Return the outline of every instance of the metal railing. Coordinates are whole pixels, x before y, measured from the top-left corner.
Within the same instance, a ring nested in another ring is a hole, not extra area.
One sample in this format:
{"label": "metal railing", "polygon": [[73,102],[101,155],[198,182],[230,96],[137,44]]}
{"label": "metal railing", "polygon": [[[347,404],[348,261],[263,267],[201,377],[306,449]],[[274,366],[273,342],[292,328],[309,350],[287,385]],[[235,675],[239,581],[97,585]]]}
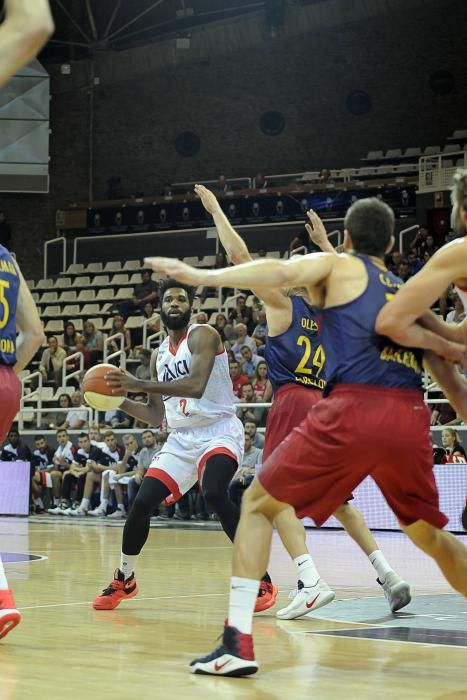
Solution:
{"label": "metal railing", "polygon": [[399,252],[403,254],[403,241],[406,234],[412,231],[417,230],[418,233],[419,228],[420,228],[418,224],[409,227],[400,231],[399,234]]}
{"label": "metal railing", "polygon": [[[167,334],[164,330],[162,330],[148,336],[146,340],[146,349],[152,350],[160,346],[161,343],[165,338]],[[153,346],[152,343],[156,342],[159,341],[156,345]]]}
{"label": "metal railing", "polygon": [[[21,432],[24,428],[23,411],[27,410],[32,411],[29,407],[25,410],[24,402],[26,399],[30,399],[37,395],[38,401],[38,408],[41,409],[42,405],[42,399],[43,377],[42,373],[40,371],[36,371],[26,376],[21,378],[22,388],[22,394],[20,404],[20,415],[18,423],[19,429]],[[36,378],[37,376],[38,382],[36,388],[31,391],[30,393],[25,395],[25,387],[31,380]],[[37,416],[37,427],[40,428],[40,415]]]}
{"label": "metal railing", "polygon": [[[122,369],[126,369],[126,360],[125,341],[125,337],[123,333],[116,333],[104,339],[103,358],[103,362],[108,362],[113,359],[119,358],[119,365]],[[120,344],[120,349],[109,354],[108,354],[112,341],[118,341]]]}
{"label": "metal railing", "polygon": [[[25,431],[25,414],[31,414],[36,417],[36,428],[34,432],[37,432],[37,429],[48,430],[41,427],[41,418],[42,414],[59,413],[65,413],[67,414],[76,411],[86,411],[88,415],[87,421],[89,426],[97,422],[97,411],[84,404],[78,407],[60,408],[62,407],[43,407],[41,401],[38,400],[38,406],[21,406],[19,414],[18,425],[18,429],[21,433]],[[51,427],[49,424],[48,429],[51,430],[56,431],[57,426]],[[24,397],[25,400],[30,399],[33,394],[30,394]],[[83,430],[83,428],[78,429],[74,427],[74,430]]]}
{"label": "metal railing", "polygon": [[147,337],[148,328],[149,324],[153,323],[159,320],[160,320],[160,314],[154,314],[153,316],[144,320],[142,326],[142,343],[143,347],[146,347],[147,339],[148,335]]}
{"label": "metal railing", "polygon": [[458,167],[467,168],[467,151],[462,150],[450,153],[442,153],[428,156],[424,156],[419,159],[419,193],[448,190],[452,185],[452,179]]}
{"label": "metal railing", "polygon": [[[84,370],[84,357],[83,352],[79,351],[74,353],[67,357],[62,366],[62,386],[66,386],[67,382],[72,378],[79,377]],[[73,369],[69,367],[70,360],[79,359],[79,369],[71,371],[68,375],[66,370]]]}

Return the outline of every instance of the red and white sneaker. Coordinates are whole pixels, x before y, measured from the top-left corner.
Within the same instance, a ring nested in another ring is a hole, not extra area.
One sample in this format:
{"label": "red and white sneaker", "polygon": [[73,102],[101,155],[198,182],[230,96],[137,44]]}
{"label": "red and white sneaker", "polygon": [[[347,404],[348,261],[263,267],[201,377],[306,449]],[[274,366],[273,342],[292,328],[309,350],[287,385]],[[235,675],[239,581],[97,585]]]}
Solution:
{"label": "red and white sneaker", "polygon": [[6,636],[12,629],[18,625],[21,620],[21,615],[16,608],[14,598],[11,590],[7,589],[0,590],[0,639]]}
{"label": "red and white sneaker", "polygon": [[271,582],[266,582],[262,580],[260,582],[258,595],[254,611],[255,613],[264,611],[270,608],[275,604],[278,593],[278,588]]}
{"label": "red and white sneaker", "polygon": [[136,596],[139,590],[133,573],[128,579],[124,579],[124,574],[118,569],[116,569],[113,580],[108,587],[104,589],[100,595],[96,597],[93,603],[94,610],[111,610],[117,607],[123,599],[130,599]]}
{"label": "red and white sneaker", "polygon": [[229,677],[252,675],[258,670],[258,665],[254,656],[253,639],[251,634],[243,634],[236,628],[225,625],[224,630],[222,644],[218,647],[209,655],[193,660],[190,665],[190,672],[196,674],[223,676],[231,676]]}

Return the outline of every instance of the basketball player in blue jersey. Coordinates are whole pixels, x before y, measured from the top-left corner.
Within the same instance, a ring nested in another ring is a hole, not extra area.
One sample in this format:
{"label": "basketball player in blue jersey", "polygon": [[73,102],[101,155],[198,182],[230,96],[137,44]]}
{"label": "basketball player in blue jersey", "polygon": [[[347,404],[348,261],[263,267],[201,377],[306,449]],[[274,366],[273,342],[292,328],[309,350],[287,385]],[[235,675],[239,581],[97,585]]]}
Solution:
{"label": "basketball player in blue jersey", "polygon": [[458,591],[467,597],[467,548],[450,533],[442,530],[448,519],[440,512],[438,494],[433,474],[430,422],[430,413],[423,400],[422,379],[422,351],[416,348],[426,348],[451,359],[463,358],[463,347],[439,336],[420,325],[411,332],[412,347],[405,349],[375,331],[377,314],[401,285],[401,281],[384,267],[384,258],[394,244],[394,215],[391,209],[377,198],[359,200],[349,208],[345,218],[344,254],[317,253],[292,261],[261,260],[226,269],[205,271],[194,269],[177,260],[162,258],[146,259],[146,264],[185,283],[243,288],[306,287],[309,293],[322,291],[322,340],[326,349],[327,379],[326,394],[266,461],[259,475],[245,493],[240,521],[235,538],[229,612],[226,620],[222,644],[209,655],[193,660],[191,672],[215,675],[248,675],[257,672],[251,631],[258,581],[268,562],[274,521],[282,511],[293,508],[298,516],[308,514],[320,527],[367,475],[372,477],[400,522],[401,527],[417,546],[434,558],[448,581]]}
{"label": "basketball player in blue jersey", "polygon": [[54,26],[48,0],[4,0],[6,18],[0,27],[0,88],[13,76],[15,72],[34,58],[53,32]]}
{"label": "basketball player in blue jersey", "polygon": [[[467,307],[467,170],[458,170],[455,176],[452,191],[452,227],[460,237],[440,249],[428,262],[421,271],[408,282],[382,310],[377,319],[377,330],[392,338],[402,345],[406,345],[410,340],[414,325],[419,317],[424,314],[449,286],[453,282],[466,311]],[[443,387],[446,396],[460,417],[467,423],[467,382],[465,376],[457,371],[455,367],[436,355],[430,353],[427,359],[430,372],[435,380]],[[450,339],[460,343],[467,343],[467,321],[461,324],[450,326]],[[467,504],[462,513],[462,526],[467,530]],[[440,331],[439,326],[431,323],[430,328],[446,335],[445,329]]]}
{"label": "basketball player in blue jersey", "polygon": [[[325,354],[318,328],[320,308],[309,303],[320,304],[322,295],[313,291],[312,297],[308,298],[305,290],[289,294],[277,288],[261,289],[256,292],[265,304],[268,328],[265,352],[269,378],[274,389],[274,401],[268,415],[263,458],[264,462],[295,427],[299,425],[316,403],[321,399],[326,383]],[[320,576],[306,546],[306,533],[301,521],[288,509],[278,515],[275,526],[296,567],[298,583],[295,596],[290,604],[276,613],[281,620],[298,618],[332,601],[335,596]],[[379,549],[362,516],[353,506],[346,503],[337,508],[334,515],[366,554],[376,570],[378,583],[382,585],[392,611],[400,609],[410,602],[409,585],[394,572]],[[214,194],[201,184],[194,187],[205,208],[213,217],[221,243],[232,263],[241,264],[252,260],[246,244],[230,224]],[[316,215],[310,214],[307,229],[312,240],[324,251],[335,253],[321,221]]]}
{"label": "basketball player in blue jersey", "polygon": [[[42,325],[35,304],[17,264],[12,255],[7,249],[0,245],[0,444],[4,442],[13,421],[19,410],[22,391],[22,385],[17,375],[30,361],[45,340]],[[21,617],[16,608],[12,592],[8,585],[0,556],[0,640],[20,622]]]}

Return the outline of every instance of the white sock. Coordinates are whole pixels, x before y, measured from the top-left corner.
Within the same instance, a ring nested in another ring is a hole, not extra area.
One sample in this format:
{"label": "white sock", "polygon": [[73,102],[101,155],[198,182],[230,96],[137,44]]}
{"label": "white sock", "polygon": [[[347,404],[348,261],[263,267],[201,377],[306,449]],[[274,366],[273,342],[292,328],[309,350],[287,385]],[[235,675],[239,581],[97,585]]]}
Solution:
{"label": "white sock", "polygon": [[85,510],[85,511],[89,510],[90,500],[91,499],[83,498],[80,504],[79,509],[81,510]]}
{"label": "white sock", "polygon": [[127,555],[122,552],[121,555],[120,565],[119,569],[124,575],[125,579],[128,579],[134,572],[137,559],[139,555]]}
{"label": "white sock", "polygon": [[117,504],[117,509],[123,511],[121,512],[125,512],[125,509],[124,504]]}
{"label": "white sock", "polygon": [[36,505],[43,509],[44,507],[44,505],[41,497],[38,497],[36,500]]}
{"label": "white sock", "polygon": [[3,563],[0,556],[0,590],[8,590],[9,587],[8,584],[5,573],[3,565]]}
{"label": "white sock", "polygon": [[305,587],[312,587],[320,580],[320,576],[310,555],[308,553],[299,556],[293,560],[296,568],[297,575],[297,579],[302,581]]}
{"label": "white sock", "polygon": [[380,550],[376,550],[368,556],[370,562],[373,566],[378,574],[378,578],[381,583],[385,583],[386,574],[393,570],[385,558],[383,554]]}
{"label": "white sock", "polygon": [[107,499],[103,498],[101,501],[100,506],[102,510],[107,510],[109,499]]}
{"label": "white sock", "polygon": [[228,625],[236,628],[242,633],[251,635],[252,629],[253,614],[258,594],[259,584],[258,580],[236,577],[234,575],[231,579]]}
{"label": "white sock", "polygon": [[54,506],[58,506],[60,503],[60,499],[59,497],[55,497],[54,496],[53,501]]}

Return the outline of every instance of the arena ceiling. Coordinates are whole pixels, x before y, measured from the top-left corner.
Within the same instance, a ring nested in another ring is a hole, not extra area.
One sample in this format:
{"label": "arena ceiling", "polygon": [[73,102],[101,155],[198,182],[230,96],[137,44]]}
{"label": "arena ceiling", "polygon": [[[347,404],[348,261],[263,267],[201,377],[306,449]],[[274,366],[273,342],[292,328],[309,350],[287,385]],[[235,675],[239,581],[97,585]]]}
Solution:
{"label": "arena ceiling", "polygon": [[171,38],[182,38],[203,27],[263,14],[265,23],[281,23],[289,6],[303,6],[321,3],[327,0],[220,0],[145,0],[50,0],[56,25],[55,35],[40,57],[48,61],[87,58],[95,52],[108,49],[119,51],[149,44]]}

